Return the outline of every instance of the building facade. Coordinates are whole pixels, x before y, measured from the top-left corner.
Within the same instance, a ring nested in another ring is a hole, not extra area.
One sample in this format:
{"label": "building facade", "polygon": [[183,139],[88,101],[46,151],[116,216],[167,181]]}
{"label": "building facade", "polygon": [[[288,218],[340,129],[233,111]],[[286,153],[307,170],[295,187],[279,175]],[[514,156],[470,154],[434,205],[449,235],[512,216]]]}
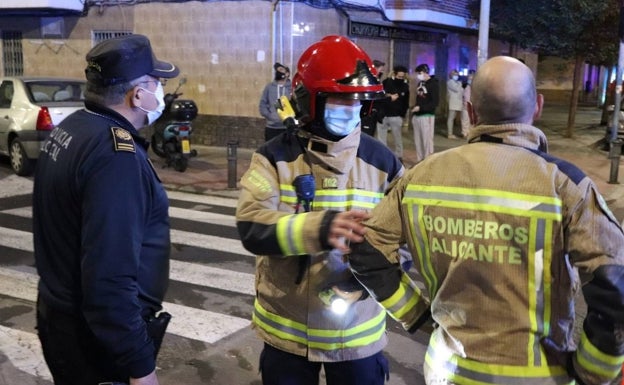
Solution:
{"label": "building facade", "polygon": [[[200,115],[194,124],[196,140],[208,145],[221,145],[236,139],[242,147],[254,147],[262,142],[264,122],[258,111],[258,101],[263,88],[273,77],[273,63],[279,62],[290,67],[294,76],[299,55],[310,45],[327,35],[338,34],[348,36],[368,52],[370,58],[386,62],[386,75],[396,65],[406,65],[412,77],[415,66],[421,63],[428,63],[441,83],[442,101],[449,72],[454,68],[464,73],[477,67],[478,24],[467,11],[468,0],[437,1],[433,0],[386,0],[381,9],[364,2],[340,9],[319,1],[315,3],[249,0],[245,1],[150,1],[103,0],[89,3],[80,14],[5,12],[0,8],[0,28],[2,35],[2,51],[1,74],[84,77],[85,55],[98,40],[126,33],[139,33],[149,37],[156,55],[178,63],[187,82],[182,88],[183,98],[195,99]],[[488,45],[489,56],[511,54],[509,46],[491,39]],[[537,70],[537,57],[529,52],[516,52],[532,69]],[[174,90],[178,82],[174,80],[165,86],[165,92]],[[441,104],[439,113],[443,114],[445,106]]]}

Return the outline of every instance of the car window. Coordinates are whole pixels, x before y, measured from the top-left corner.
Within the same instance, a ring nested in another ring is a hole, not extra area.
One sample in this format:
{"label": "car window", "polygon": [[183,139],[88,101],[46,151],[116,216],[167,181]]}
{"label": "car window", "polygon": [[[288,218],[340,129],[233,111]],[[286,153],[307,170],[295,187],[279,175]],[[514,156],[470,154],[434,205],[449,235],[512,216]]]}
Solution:
{"label": "car window", "polygon": [[85,82],[73,81],[47,80],[39,80],[35,81],[31,81],[26,84],[26,87],[32,98],[33,102],[38,103],[53,101],[59,102],[66,101],[70,101],[74,102],[79,101],[84,101],[84,94]]}
{"label": "car window", "polygon": [[14,91],[14,86],[12,81],[8,81],[4,80],[0,86],[0,108],[10,108],[13,97]]}

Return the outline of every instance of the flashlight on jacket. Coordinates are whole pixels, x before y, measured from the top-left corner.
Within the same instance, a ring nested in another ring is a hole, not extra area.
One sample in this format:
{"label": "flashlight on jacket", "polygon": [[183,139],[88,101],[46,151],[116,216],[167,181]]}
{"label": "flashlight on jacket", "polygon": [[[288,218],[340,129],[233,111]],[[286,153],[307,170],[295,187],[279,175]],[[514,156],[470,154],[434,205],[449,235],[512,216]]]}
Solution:
{"label": "flashlight on jacket", "polygon": [[283,95],[276,101],[275,106],[277,114],[284,124],[289,131],[295,130],[297,128],[298,124],[297,120],[295,119],[296,113],[290,101],[286,95]]}
{"label": "flashlight on jacket", "polygon": [[334,285],[333,285],[322,291],[318,294],[319,298],[335,315],[344,315],[352,303],[364,299],[368,296],[368,294],[359,283],[353,277],[351,280]]}

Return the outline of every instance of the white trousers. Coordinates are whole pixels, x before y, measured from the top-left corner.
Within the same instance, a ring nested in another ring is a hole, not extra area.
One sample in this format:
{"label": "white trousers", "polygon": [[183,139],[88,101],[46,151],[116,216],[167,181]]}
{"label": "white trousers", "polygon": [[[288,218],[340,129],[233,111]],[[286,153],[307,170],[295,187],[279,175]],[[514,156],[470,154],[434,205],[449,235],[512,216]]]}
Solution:
{"label": "white trousers", "polygon": [[412,118],[412,123],[414,131],[414,142],[417,158],[417,162],[419,162],[434,152],[434,145],[433,141],[434,137],[434,133],[435,115],[421,115],[423,116],[414,115]]}

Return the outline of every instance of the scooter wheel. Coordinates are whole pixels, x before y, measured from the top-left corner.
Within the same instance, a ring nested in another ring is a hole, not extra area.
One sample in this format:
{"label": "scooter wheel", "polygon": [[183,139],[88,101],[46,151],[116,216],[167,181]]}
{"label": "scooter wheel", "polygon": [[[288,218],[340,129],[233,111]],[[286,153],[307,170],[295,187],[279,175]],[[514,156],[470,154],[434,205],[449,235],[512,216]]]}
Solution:
{"label": "scooter wheel", "polygon": [[173,165],[174,169],[179,172],[183,172],[187,169],[188,165],[188,159],[185,157],[181,156],[174,160]]}
{"label": "scooter wheel", "polygon": [[151,139],[151,146],[154,153],[158,156],[162,158],[166,158],[167,156],[165,151],[164,150],[164,141],[162,137],[158,135],[154,134]]}

